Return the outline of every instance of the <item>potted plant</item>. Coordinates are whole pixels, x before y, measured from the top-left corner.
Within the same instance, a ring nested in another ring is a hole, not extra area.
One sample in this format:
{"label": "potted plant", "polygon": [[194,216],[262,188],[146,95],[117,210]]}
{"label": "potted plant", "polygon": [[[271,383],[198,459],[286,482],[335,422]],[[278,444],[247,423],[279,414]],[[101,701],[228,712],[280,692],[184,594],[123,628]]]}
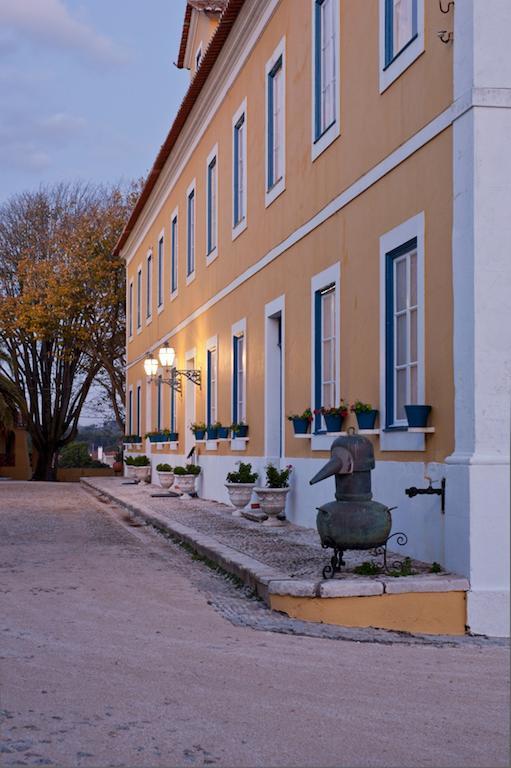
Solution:
{"label": "potted plant", "polygon": [[404,406],[408,422],[408,426],[411,428],[426,428],[429,415],[432,406],[429,405],[408,404]]}
{"label": "potted plant", "polygon": [[350,406],[351,413],[355,413],[359,430],[373,430],[375,425],[376,418],[378,414],[378,410],[372,408],[371,404],[362,402],[358,400]]}
{"label": "potted plant", "polygon": [[218,430],[218,439],[228,439],[229,437],[230,427],[228,426],[223,426],[219,423]]}
{"label": "potted plant", "polygon": [[190,428],[194,435],[196,440],[204,440],[206,432],[206,424],[203,422],[195,422],[190,425]]}
{"label": "potted plant", "polygon": [[232,423],[230,428],[232,432],[234,438],[243,438],[247,437],[248,433],[248,425],[243,421],[239,421],[241,422],[236,422]]}
{"label": "potted plant", "polygon": [[124,461],[126,468],[126,477],[131,478],[135,478],[135,476],[134,457],[130,456],[126,456],[128,457],[125,457]]}
{"label": "potted plant", "polygon": [[228,492],[230,502],[235,508],[232,514],[237,517],[241,516],[241,509],[245,508],[250,501],[255,484],[258,477],[258,473],[252,471],[252,465],[249,463],[237,462],[238,470],[227,474],[225,486]]}
{"label": "potted plant", "polygon": [[134,471],[135,478],[140,481],[146,481],[149,475],[151,463],[149,458],[145,455],[139,455],[130,458],[133,458],[132,464]]}
{"label": "potted plant", "polygon": [[338,433],[342,431],[343,422],[348,414],[348,408],[345,402],[341,399],[339,406],[326,408],[322,406],[321,408],[315,410],[316,415],[321,414],[324,419],[327,432]]}
{"label": "potted plant", "polygon": [[174,479],[174,474],[171,466],[167,463],[159,463],[156,468],[161,487],[165,489],[169,488],[173,485]]}
{"label": "potted plant", "polygon": [[274,465],[270,464],[265,467],[266,475],[266,487],[262,488],[256,488],[255,492],[260,504],[261,509],[269,518],[263,522],[263,525],[279,526],[284,524],[285,520],[278,519],[278,516],[282,515],[285,509],[287,493],[289,492],[289,477],[292,471],[292,467],[290,464],[281,470],[277,469]]}
{"label": "potted plant", "polygon": [[118,475],[122,473],[123,469],[123,454],[121,450],[117,450],[115,457],[115,460],[112,467],[113,469],[115,474]]}
{"label": "potted plant", "polygon": [[218,429],[222,426],[220,422],[216,422],[208,425],[206,430],[207,434],[207,439],[210,440],[214,440],[218,439]]}
{"label": "potted plant", "polygon": [[171,438],[171,431],[167,429],[162,429],[158,430],[151,431],[145,434],[145,438],[150,440],[151,443],[164,442],[170,442]]}
{"label": "potted plant", "polygon": [[195,492],[195,480],[202,470],[199,466],[192,464],[188,464],[184,467],[180,466],[175,466],[174,471],[175,481],[178,488],[182,493],[184,498],[190,498],[191,494]]}
{"label": "potted plant", "polygon": [[313,418],[311,408],[306,408],[303,413],[299,414],[293,414],[288,416],[288,420],[292,422],[295,434],[305,434],[309,432],[311,422]]}
{"label": "potted plant", "polygon": [[123,441],[124,444],[137,443],[141,443],[141,438],[139,435],[131,434],[133,435],[128,435],[124,436]]}

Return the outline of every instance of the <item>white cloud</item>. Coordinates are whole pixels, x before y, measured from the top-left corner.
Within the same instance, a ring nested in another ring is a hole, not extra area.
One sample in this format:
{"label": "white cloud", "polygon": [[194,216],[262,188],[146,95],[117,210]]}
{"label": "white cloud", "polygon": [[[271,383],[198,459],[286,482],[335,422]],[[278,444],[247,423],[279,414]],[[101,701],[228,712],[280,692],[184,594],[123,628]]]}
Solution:
{"label": "white cloud", "polygon": [[77,52],[91,60],[102,63],[118,63],[124,59],[122,53],[110,39],[97,33],[93,28],[72,16],[62,0],[0,0],[0,26],[13,32],[20,33],[24,38],[28,38],[34,43]]}

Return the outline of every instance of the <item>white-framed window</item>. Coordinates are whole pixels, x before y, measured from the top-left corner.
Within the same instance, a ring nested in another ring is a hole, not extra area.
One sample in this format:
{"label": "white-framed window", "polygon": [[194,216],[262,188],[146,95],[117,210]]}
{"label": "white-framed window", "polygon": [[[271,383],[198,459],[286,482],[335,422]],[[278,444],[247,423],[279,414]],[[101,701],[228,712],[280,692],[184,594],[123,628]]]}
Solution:
{"label": "white-framed window", "polygon": [[285,188],[285,39],[283,38],[267,63],[265,71],[266,81],[266,190],[265,201],[268,206]]}
{"label": "white-framed window", "polygon": [[217,336],[209,339],[206,346],[207,368],[206,414],[206,425],[212,425],[218,421],[218,341]]}
{"label": "white-framed window", "polygon": [[[335,264],[312,278],[311,284],[312,346],[312,401],[314,409],[337,407],[341,400],[340,389],[340,270],[339,265]],[[323,430],[323,420],[320,414],[316,414],[314,425],[314,431],[319,432]]]}
{"label": "white-framed window", "polygon": [[202,40],[201,42],[197,49],[195,56],[195,70],[196,72],[199,68],[202,60]]}
{"label": "white-framed window", "polygon": [[142,425],[141,416],[141,385],[142,384],[138,383],[136,389],[136,435],[141,436],[141,423]]}
{"label": "white-framed window", "polygon": [[176,208],[172,214],[171,218],[170,233],[170,279],[171,299],[176,298],[178,291],[178,209]]}
{"label": "white-framed window", "polygon": [[157,378],[156,393],[156,430],[159,431],[162,429],[163,423],[163,386],[162,379],[161,375]]}
{"label": "white-framed window", "polygon": [[196,201],[195,197],[196,193],[194,180],[187,191],[187,280],[186,278],[187,284],[193,280],[195,276],[195,223]]}
{"label": "white-framed window", "polygon": [[133,386],[131,385],[128,392],[127,425],[127,434],[132,436],[133,432]]}
{"label": "white-framed window", "polygon": [[158,239],[157,260],[157,304],[159,312],[163,308],[164,296],[164,231],[162,230]]}
{"label": "white-framed window", "polygon": [[340,107],[339,103],[340,73],[340,35],[339,0],[312,0],[312,49],[313,53],[312,60],[312,160],[317,157],[340,135]]}
{"label": "white-framed window", "polygon": [[383,429],[380,439],[381,450],[424,450],[424,435],[406,432],[407,422],[404,404],[424,403],[425,389],[424,350],[424,214],[421,213],[380,237],[380,296],[381,306],[380,329],[380,364],[381,368],[380,421]]}
{"label": "white-framed window", "polygon": [[150,250],[147,255],[146,260],[146,319],[150,320],[152,313],[152,251]]}
{"label": "white-framed window", "polygon": [[242,104],[234,116],[232,121],[233,141],[233,231],[232,236],[234,240],[246,227],[247,221],[247,122],[246,99]]}
{"label": "white-framed window", "polygon": [[208,156],[206,166],[206,233],[207,253],[206,260],[207,264],[211,263],[217,255],[218,228],[218,148],[216,145]]}
{"label": "white-framed window", "polygon": [[424,0],[379,0],[380,32],[380,93],[387,89],[424,51]]}
{"label": "white-framed window", "polygon": [[246,422],[246,320],[243,320],[232,326],[232,421],[235,423]]}
{"label": "white-framed window", "polygon": [[133,280],[130,280],[128,290],[128,337],[130,340],[133,336],[133,323],[134,319],[133,315],[134,309],[134,289]]}
{"label": "white-framed window", "polygon": [[141,331],[142,320],[141,322],[142,312],[142,268],[140,265],[137,271],[137,285],[136,289],[137,309],[136,320],[137,332]]}

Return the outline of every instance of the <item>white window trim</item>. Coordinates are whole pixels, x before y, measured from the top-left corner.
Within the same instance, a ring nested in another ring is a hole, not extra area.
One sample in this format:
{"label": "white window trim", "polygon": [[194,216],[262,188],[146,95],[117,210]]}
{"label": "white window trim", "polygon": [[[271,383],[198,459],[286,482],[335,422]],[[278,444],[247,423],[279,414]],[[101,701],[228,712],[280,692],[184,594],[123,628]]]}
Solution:
{"label": "white window trim", "polygon": [[[128,288],[127,296],[128,318],[127,328],[128,338],[128,342],[132,342],[134,335],[133,331],[136,325],[135,306],[135,287],[133,278],[129,281]],[[130,313],[130,293],[131,295],[131,324],[129,315]],[[131,327],[131,334],[130,331],[130,325]]]}
{"label": "white window trim", "polygon": [[400,53],[386,66],[385,60],[386,56],[386,4],[385,0],[379,0],[379,90],[381,94],[425,51],[424,17],[424,0],[417,0],[417,37]]}
{"label": "white window trim", "polygon": [[[170,219],[170,227],[169,250],[170,281],[172,280],[172,235],[173,237],[172,224],[175,218],[177,222],[175,250],[176,262],[176,288],[173,292],[171,287],[170,299],[172,301],[177,298],[179,291],[179,211],[177,206],[172,213]],[[170,282],[170,287],[173,284]]]}
{"label": "white window trim", "polygon": [[[206,345],[206,375],[208,380],[209,377],[208,352],[212,350],[216,350],[217,359],[216,382],[215,401],[214,405],[217,418],[218,420],[218,364],[219,360],[218,349],[218,336],[216,335],[207,340]],[[206,381],[206,404],[205,422],[207,419],[207,399],[208,395],[207,388],[207,380]]]}
{"label": "white window trim", "polygon": [[[206,162],[206,197],[205,202],[206,214],[205,218],[206,222],[206,266],[208,266],[218,257],[218,214],[219,210],[218,201],[218,181],[219,169],[218,144],[215,144],[208,156]],[[209,216],[209,167],[214,158],[216,161],[215,197],[216,207],[215,247],[209,252],[207,252],[208,246]]]}
{"label": "white window trim", "polygon": [[[232,242],[247,228],[248,212],[247,202],[248,198],[247,192],[248,178],[247,155],[248,124],[247,105],[246,97],[235,113],[232,119],[231,137],[232,147],[232,192],[231,196],[232,214],[231,218],[232,226]],[[234,221],[234,214],[235,208],[234,199],[235,191],[234,187],[235,169],[235,152],[234,131],[237,123],[242,115],[244,115],[245,135],[245,140],[243,148],[244,185],[244,218],[236,225]]]}
{"label": "white window trim", "polygon": [[[196,180],[195,177],[189,186],[186,192],[186,285],[188,286],[195,279],[196,273],[197,260],[196,243],[197,239],[196,235],[197,203]],[[188,253],[189,231],[189,197],[193,190],[194,195],[193,230],[194,270],[188,275]]]}
{"label": "white window trim", "polygon": [[244,318],[231,326],[231,332],[230,354],[231,360],[230,368],[231,372],[231,402],[230,406],[231,410],[231,421],[234,421],[233,401],[234,395],[234,362],[233,339],[234,337],[243,335],[244,341],[243,349],[244,359],[243,393],[243,400],[245,407],[245,418],[248,424],[247,407],[247,347],[246,318]]}
{"label": "white window trim", "polygon": [[333,142],[339,136],[341,131],[340,110],[341,106],[340,81],[341,74],[340,69],[340,19],[339,2],[334,2],[334,9],[336,29],[336,85],[337,89],[336,98],[336,118],[334,123],[324,132],[320,138],[316,140],[316,117],[315,113],[316,103],[315,99],[316,75],[315,69],[316,55],[316,31],[315,27],[316,13],[316,0],[311,0],[311,14],[312,44],[311,49],[312,53],[311,60],[311,160],[314,162]]}
{"label": "white window trim", "polygon": [[[146,287],[145,295],[146,303],[146,309],[145,326],[149,325],[152,321],[153,311],[152,312],[153,298],[153,279],[152,279],[154,271],[154,256],[152,248],[149,248],[146,255],[145,266],[145,272],[146,278],[149,282],[149,289],[147,284]],[[147,267],[149,260],[151,258],[151,273],[149,277]],[[148,307],[147,305],[148,291],[150,296],[150,306]]]}
{"label": "white window trim", "polygon": [[[335,284],[335,305],[336,317],[335,324],[336,342],[335,347],[336,363],[335,378],[337,395],[339,400],[341,396],[340,391],[341,366],[340,353],[341,324],[340,319],[340,263],[337,262],[311,278],[310,300],[311,304],[311,360],[310,364],[311,410],[314,411],[315,403],[315,345],[316,341],[315,312],[315,297],[317,292],[330,285]],[[329,449],[332,441],[331,436],[321,435],[313,435],[311,439],[311,450],[322,450]]]}
{"label": "white window trim", "polygon": [[[136,303],[137,307],[135,313],[135,323],[136,331],[137,335],[142,332],[143,324],[143,282],[143,275],[142,266],[141,262],[137,268],[137,276],[135,292],[136,296]],[[138,296],[138,277],[139,273],[141,275],[140,282],[140,296]],[[138,318],[139,304],[140,306],[140,325],[138,325]]]}
{"label": "white window trim", "polygon": [[425,216],[422,211],[380,237],[380,422],[381,426],[380,439],[380,451],[425,451],[425,438],[423,433],[411,433],[404,430],[385,430],[386,418],[386,260],[387,254],[413,238],[417,238],[417,288],[418,314],[417,318],[418,344],[418,368],[417,379],[419,403],[424,403],[425,393],[425,376],[424,351],[425,347],[424,330],[424,246]]}
{"label": "white window trim", "polygon": [[[286,189],[286,81],[286,60],[285,56],[286,46],[286,39],[284,35],[265,67],[265,207],[267,207]],[[270,117],[268,113],[269,93],[269,74],[280,57],[282,57],[282,100],[283,122],[282,145],[283,170],[281,179],[274,184],[273,187],[269,188],[268,167],[269,154],[268,133],[268,126]]]}
{"label": "white window trim", "polygon": [[[165,300],[165,230],[163,227],[157,239],[157,250],[156,273],[156,292],[157,314],[160,314],[164,310]],[[158,295],[159,291],[158,276],[159,245],[163,239],[162,256],[161,288],[161,298],[162,300],[160,305],[158,305]]]}

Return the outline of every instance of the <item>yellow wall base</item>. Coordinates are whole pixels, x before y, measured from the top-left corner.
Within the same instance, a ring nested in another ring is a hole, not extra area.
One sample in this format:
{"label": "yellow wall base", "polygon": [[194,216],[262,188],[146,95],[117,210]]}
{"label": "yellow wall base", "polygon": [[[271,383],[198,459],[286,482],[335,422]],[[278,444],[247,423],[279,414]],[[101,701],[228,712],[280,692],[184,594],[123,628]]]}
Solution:
{"label": "yellow wall base", "polygon": [[352,627],[369,627],[425,634],[448,635],[465,635],[466,615],[466,594],[462,591],[451,592],[423,593],[419,592],[361,597],[308,598],[274,595],[270,595],[270,607],[274,610],[283,612],[293,618],[309,621]]}
{"label": "yellow wall base", "polygon": [[107,477],[114,476],[114,471],[110,468],[103,468],[100,467],[96,468],[58,468],[57,473],[57,481],[62,482],[79,482],[81,477]]}

